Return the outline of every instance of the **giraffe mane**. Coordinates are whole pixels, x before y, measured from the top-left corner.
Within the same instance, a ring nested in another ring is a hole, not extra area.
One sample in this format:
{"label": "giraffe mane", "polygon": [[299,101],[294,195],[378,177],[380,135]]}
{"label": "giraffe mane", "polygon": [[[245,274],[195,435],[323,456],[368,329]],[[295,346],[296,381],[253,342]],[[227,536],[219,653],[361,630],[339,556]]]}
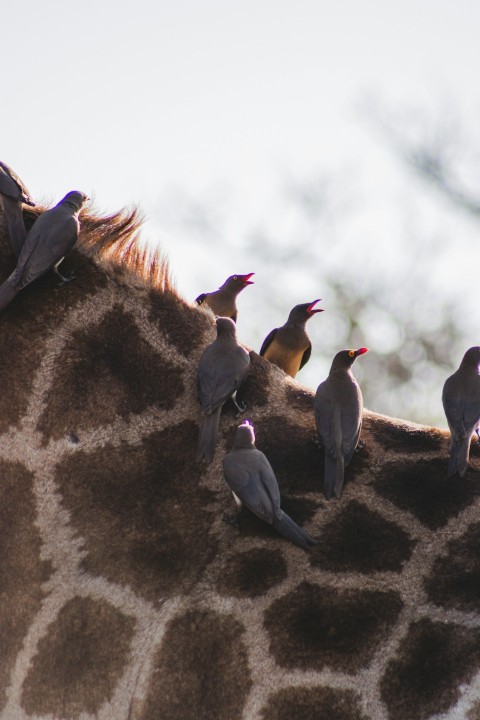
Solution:
{"label": "giraffe mane", "polygon": [[[104,215],[100,214],[89,204],[80,216],[80,231],[76,249],[84,255],[90,258],[108,272],[117,275],[121,274],[123,281],[133,285],[139,283],[159,292],[177,294],[173,282],[167,257],[159,247],[149,246],[141,236],[141,227],[144,221],[143,215],[137,207],[125,208],[113,213]],[[38,205],[32,208],[24,208],[24,214],[27,230],[31,227],[38,216],[47,210],[48,206]]]}

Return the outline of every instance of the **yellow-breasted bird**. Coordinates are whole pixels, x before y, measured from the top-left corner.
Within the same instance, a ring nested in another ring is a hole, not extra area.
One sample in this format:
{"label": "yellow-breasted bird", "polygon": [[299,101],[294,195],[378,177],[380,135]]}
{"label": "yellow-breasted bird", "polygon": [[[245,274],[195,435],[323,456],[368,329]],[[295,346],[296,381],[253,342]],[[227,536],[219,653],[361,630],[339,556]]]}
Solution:
{"label": "yellow-breasted bird", "polygon": [[316,313],[323,312],[323,309],[313,307],[321,300],[317,299],[312,302],[297,305],[291,310],[286,322],[282,327],[273,329],[266,337],[260,349],[260,355],[281,368],[289,375],[294,378],[298,372],[309,360],[312,348],[310,339],[305,328],[306,322]]}

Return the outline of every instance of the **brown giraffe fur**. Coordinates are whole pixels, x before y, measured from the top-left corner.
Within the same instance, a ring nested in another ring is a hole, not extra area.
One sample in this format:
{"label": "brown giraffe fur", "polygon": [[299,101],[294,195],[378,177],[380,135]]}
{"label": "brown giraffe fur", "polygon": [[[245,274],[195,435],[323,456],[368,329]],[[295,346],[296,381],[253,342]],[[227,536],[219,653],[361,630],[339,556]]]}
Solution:
{"label": "brown giraffe fur", "polygon": [[[0,374],[3,390],[0,406],[0,719],[5,720],[287,720],[387,720],[480,718],[480,452],[474,442],[467,478],[446,480],[449,436],[441,431],[365,412],[363,436],[367,447],[352,460],[342,502],[323,500],[323,453],[314,444],[313,394],[253,353],[251,375],[242,394],[257,432],[257,446],[267,454],[278,476],[285,510],[320,542],[308,555],[252,516],[242,515],[239,532],[221,521],[223,512],[233,510],[233,500],[221,474],[221,458],[231,444],[237,423],[232,409],[224,408],[215,460],[209,467],[194,462],[200,412],[196,396],[196,370],[199,354],[215,334],[212,314],[187,303],[173,291],[164,262],[149,265],[137,244],[138,216],[124,212],[103,221],[92,214],[84,218],[79,247],[66,262],[78,279],[58,290],[54,276],[45,276],[22,292],[0,316]],[[10,272],[13,262],[3,225],[0,229],[1,280]]]}

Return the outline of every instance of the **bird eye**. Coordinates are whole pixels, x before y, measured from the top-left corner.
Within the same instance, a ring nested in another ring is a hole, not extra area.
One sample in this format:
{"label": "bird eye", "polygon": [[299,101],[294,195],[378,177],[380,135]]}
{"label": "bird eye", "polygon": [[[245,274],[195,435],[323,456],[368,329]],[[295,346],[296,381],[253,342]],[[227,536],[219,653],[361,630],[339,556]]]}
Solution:
{"label": "bird eye", "polygon": [[237,276],[235,274],[232,279],[235,280],[237,280]]}
{"label": "bird eye", "polygon": [[350,357],[354,357],[355,353],[355,351],[353,350],[349,350],[349,353],[348,353]]}

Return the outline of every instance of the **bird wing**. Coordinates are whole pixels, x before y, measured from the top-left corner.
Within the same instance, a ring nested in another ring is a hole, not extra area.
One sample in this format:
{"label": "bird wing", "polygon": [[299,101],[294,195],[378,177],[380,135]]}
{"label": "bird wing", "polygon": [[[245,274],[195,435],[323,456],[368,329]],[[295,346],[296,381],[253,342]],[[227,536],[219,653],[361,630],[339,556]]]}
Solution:
{"label": "bird wing", "polygon": [[261,476],[262,460],[258,457],[264,454],[255,449],[242,449],[240,450],[233,450],[225,456],[223,463],[224,473],[227,484],[234,493],[249,510],[262,519],[271,523],[275,514],[270,493]]}
{"label": "bird wing", "polygon": [[71,250],[77,240],[79,224],[77,218],[62,208],[52,208],[37,219],[27,236],[21,251],[14,275],[14,282],[17,287],[22,288],[43,274],[52,267],[66,254]]}
{"label": "bird wing", "polygon": [[350,386],[349,398],[342,404],[341,415],[342,453],[345,459],[345,463],[347,466],[352,457],[354,451],[357,445],[362,423],[362,416],[363,400],[360,388],[356,382]]}
{"label": "bird wing", "polygon": [[312,350],[312,346],[311,343],[310,343],[307,349],[304,351],[302,359],[300,364],[300,368],[298,369],[302,369],[305,364],[307,363],[310,358]]}
{"label": "bird wing", "polygon": [[199,396],[204,410],[213,409],[224,404],[240,386],[248,373],[250,361],[249,355],[243,348],[236,346],[227,352],[223,347],[213,344],[207,347],[201,357],[199,365]]}
{"label": "bird wing", "polygon": [[326,452],[334,458],[336,457],[334,434],[334,403],[331,386],[328,379],[318,386],[314,405],[317,430],[324,446]]}
{"label": "bird wing", "polygon": [[476,425],[475,421],[478,417],[480,398],[475,396],[467,395],[462,376],[457,372],[447,379],[444,385],[442,396],[442,400],[446,417],[451,431],[461,439],[470,428],[470,434]]}
{"label": "bird wing", "polygon": [[27,189],[21,180],[11,168],[10,168],[0,161],[0,193],[5,195],[10,198],[29,205],[34,206],[35,204],[30,195]]}
{"label": "bird wing", "polygon": [[260,350],[260,355],[263,356],[265,352],[272,342],[278,330],[278,328],[274,328],[267,336],[264,340]]}
{"label": "bird wing", "polygon": [[281,499],[279,487],[274,471],[265,455],[260,450],[254,450],[258,455],[258,462],[259,466],[260,480],[266,492],[270,499],[272,509],[274,516],[279,520],[281,516],[281,511],[280,507]]}
{"label": "bird wing", "polygon": [[204,301],[207,296],[207,293],[201,293],[195,300],[195,302],[199,305],[201,305]]}

